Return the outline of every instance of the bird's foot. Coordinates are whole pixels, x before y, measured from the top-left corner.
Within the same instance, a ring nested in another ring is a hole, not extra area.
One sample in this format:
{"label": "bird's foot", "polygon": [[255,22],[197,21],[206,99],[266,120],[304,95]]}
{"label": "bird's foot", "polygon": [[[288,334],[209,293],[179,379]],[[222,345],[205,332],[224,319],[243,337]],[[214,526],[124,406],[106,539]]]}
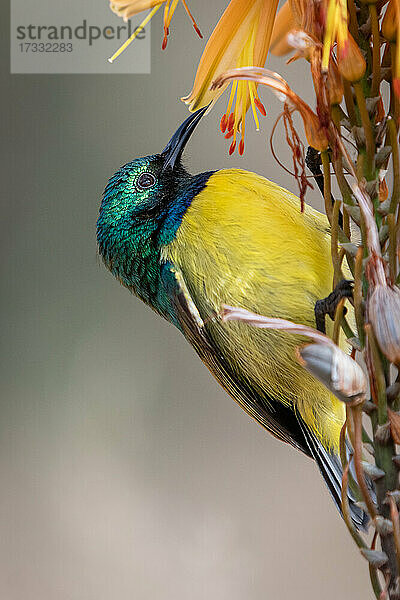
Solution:
{"label": "bird's foot", "polygon": [[326,325],[325,321],[326,315],[329,315],[332,320],[334,320],[337,307],[340,301],[344,298],[352,298],[353,294],[353,282],[348,280],[341,280],[337,285],[331,294],[330,294],[325,298],[317,301],[314,308],[316,327],[320,332],[325,333],[326,331]]}

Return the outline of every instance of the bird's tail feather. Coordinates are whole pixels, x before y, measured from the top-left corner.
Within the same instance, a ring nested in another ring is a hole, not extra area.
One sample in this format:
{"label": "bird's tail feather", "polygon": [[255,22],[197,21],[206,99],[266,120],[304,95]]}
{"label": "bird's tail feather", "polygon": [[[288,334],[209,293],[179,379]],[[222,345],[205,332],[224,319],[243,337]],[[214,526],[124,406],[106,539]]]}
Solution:
{"label": "bird's tail feather", "polygon": [[[299,423],[312,456],[317,464],[338,510],[342,514],[341,506],[342,468],[340,457],[336,454],[327,450],[308,428],[299,416]],[[368,515],[356,504],[357,500],[350,488],[348,488],[348,498],[351,517],[353,522],[357,529],[366,530],[369,519]],[[371,481],[371,488],[373,487]]]}

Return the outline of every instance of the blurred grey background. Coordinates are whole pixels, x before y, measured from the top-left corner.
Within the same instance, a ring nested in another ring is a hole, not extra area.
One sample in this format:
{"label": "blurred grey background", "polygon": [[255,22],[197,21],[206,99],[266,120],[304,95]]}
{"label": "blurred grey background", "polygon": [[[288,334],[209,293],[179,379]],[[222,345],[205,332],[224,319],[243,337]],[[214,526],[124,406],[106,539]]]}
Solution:
{"label": "blurred grey background", "polygon": [[[95,226],[102,191],[108,177],[128,159],[160,151],[187,112],[177,98],[189,91],[204,43],[197,38],[181,6],[175,14],[167,51],[161,52],[161,13],[156,16],[152,28],[152,75],[9,75],[9,12],[2,3],[2,117],[0,121],[2,145],[2,382],[0,456],[1,495],[0,598],[7,600],[152,600],[181,599],[258,600],[272,598],[306,600],[371,597],[366,564],[360,558],[312,462],[266,434],[221,390],[180,334],[127,292],[106,271],[96,255]],[[227,166],[250,168],[295,191],[296,184],[272,159],[267,139],[281,104],[266,90],[260,92],[268,112],[257,135],[249,117],[245,156],[228,158],[226,142],[217,127],[228,98],[200,125],[185,156],[192,172]],[[284,61],[270,58],[267,65],[285,74],[302,97],[310,98],[311,85],[305,65],[299,63],[286,67]],[[191,6],[207,39],[227,0],[210,3],[191,1]],[[281,128],[275,139],[282,161],[290,166]],[[319,208],[322,204],[316,191],[307,197]]]}

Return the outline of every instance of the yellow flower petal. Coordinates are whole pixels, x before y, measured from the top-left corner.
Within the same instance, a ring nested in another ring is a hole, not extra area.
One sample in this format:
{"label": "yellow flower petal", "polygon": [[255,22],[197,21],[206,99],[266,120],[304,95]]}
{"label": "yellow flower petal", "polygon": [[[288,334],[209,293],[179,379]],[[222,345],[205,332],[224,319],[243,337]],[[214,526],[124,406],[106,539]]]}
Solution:
{"label": "yellow flower petal", "polygon": [[347,0],[329,0],[328,9],[326,19],[325,33],[323,45],[322,70],[327,71],[328,69],[328,64],[330,59],[330,55],[333,44],[337,41],[338,50],[342,56],[346,55],[349,36],[347,16]]}
{"label": "yellow flower petal", "polygon": [[[181,99],[189,106],[189,110],[193,111],[216,101],[228,84],[219,89],[210,89],[212,81],[224,72],[235,67],[252,65],[263,66],[267,56],[278,0],[231,0],[209,39],[199,63],[192,91]],[[236,144],[236,136],[241,127],[241,141],[239,145],[239,152],[243,153],[244,147],[245,116],[249,107],[252,106],[257,128],[258,122],[256,111],[256,107],[264,114],[265,110],[258,98],[255,84],[239,82],[232,90],[226,114],[221,122],[222,131],[228,130],[226,137],[233,137],[230,149],[230,154],[234,151]]]}

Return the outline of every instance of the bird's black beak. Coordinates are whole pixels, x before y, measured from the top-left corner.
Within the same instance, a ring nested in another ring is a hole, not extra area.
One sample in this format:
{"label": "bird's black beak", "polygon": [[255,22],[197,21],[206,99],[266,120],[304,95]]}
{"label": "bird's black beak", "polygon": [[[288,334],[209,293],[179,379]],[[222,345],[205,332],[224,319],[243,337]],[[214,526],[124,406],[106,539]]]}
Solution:
{"label": "bird's black beak", "polygon": [[165,159],[163,170],[164,171],[169,168],[173,169],[179,160],[188,141],[197,125],[209,107],[206,106],[191,114],[180,126],[174,134],[160,155]]}

